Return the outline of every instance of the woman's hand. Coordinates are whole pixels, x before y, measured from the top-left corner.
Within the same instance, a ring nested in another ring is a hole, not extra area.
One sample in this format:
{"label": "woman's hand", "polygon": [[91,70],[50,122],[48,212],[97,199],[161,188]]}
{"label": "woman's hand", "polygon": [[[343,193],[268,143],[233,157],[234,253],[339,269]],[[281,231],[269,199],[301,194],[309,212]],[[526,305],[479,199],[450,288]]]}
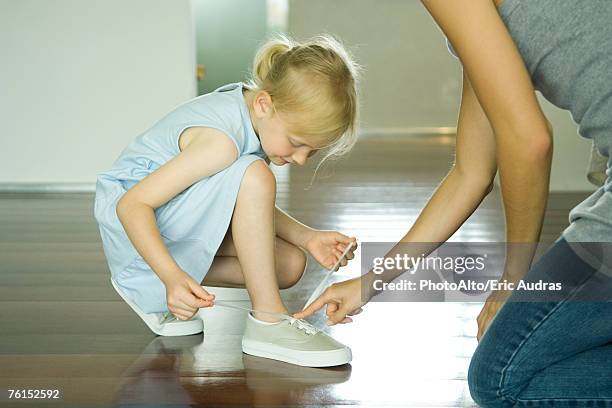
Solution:
{"label": "woman's hand", "polygon": [[315,230],[310,230],[304,240],[304,247],[316,261],[326,269],[332,268],[340,258],[347,245],[353,245],[352,249],[348,252],[345,258],[341,260],[340,267],[345,266],[349,260],[354,259],[354,252],[357,246],[356,238],[347,236],[335,231]]}
{"label": "woman's hand", "polygon": [[364,275],[359,277],[345,281],[333,284],[318,298],[305,309],[292,315],[296,318],[303,319],[313,314],[327,304],[326,313],[328,317],[327,324],[332,325],[339,323],[348,323],[353,321],[351,316],[361,313],[363,305],[368,302],[374,293],[372,290],[362,290],[363,285],[369,285],[365,288],[371,288],[370,280],[366,279],[368,275]]}
{"label": "woman's hand", "polygon": [[212,307],[214,303],[214,295],[209,293],[187,273],[183,272],[165,283],[166,287],[166,293],[168,309],[178,320],[187,320],[193,317],[201,307]]}
{"label": "woman's hand", "polygon": [[477,318],[478,327],[477,340],[478,342],[485,333],[489,326],[492,320],[511,294],[513,291],[504,291],[498,290],[491,293],[488,297],[482,309]]}

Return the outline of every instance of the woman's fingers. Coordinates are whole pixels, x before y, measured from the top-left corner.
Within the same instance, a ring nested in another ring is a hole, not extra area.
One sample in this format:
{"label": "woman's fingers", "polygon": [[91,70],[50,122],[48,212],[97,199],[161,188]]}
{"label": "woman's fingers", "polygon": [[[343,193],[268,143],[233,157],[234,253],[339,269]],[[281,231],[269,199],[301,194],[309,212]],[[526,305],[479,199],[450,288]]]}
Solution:
{"label": "woman's fingers", "polygon": [[361,307],[349,313],[350,316],[354,316],[359,314],[364,310]]}
{"label": "woman's fingers", "polygon": [[333,302],[327,304],[326,313],[329,316],[337,311],[338,307],[338,304]]}
{"label": "woman's fingers", "polygon": [[[349,312],[346,307],[347,306],[341,305],[340,305],[337,311],[336,311],[329,316],[328,315],[328,319],[326,323],[329,325],[334,325],[345,321]],[[352,319],[348,318],[349,320],[348,322],[352,321]]]}
{"label": "woman's fingers", "polygon": [[326,291],[308,306],[308,307],[301,311],[293,314],[293,317],[300,319],[304,319],[310,316],[315,313],[328,303],[333,303],[332,293],[329,287]]}

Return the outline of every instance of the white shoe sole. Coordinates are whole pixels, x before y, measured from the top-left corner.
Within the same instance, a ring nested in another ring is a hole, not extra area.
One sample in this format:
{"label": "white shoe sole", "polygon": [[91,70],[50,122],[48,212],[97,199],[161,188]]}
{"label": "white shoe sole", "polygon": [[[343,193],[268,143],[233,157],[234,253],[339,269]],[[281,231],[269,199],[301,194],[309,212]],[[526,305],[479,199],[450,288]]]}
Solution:
{"label": "white shoe sole", "polygon": [[190,320],[184,321],[179,321],[177,320],[166,323],[159,324],[159,313],[145,313],[126,296],[111,277],[111,282],[113,287],[121,297],[136,313],[155,334],[162,336],[182,336],[203,333],[203,321],[196,316]]}
{"label": "white shoe sole", "polygon": [[351,350],[347,347],[341,349],[321,351],[316,352],[312,351],[303,351],[289,350],[271,343],[254,341],[243,337],[242,342],[242,349],[244,353],[255,356],[273,359],[301,366],[312,367],[329,367],[343,365],[349,363],[352,359],[352,355]]}

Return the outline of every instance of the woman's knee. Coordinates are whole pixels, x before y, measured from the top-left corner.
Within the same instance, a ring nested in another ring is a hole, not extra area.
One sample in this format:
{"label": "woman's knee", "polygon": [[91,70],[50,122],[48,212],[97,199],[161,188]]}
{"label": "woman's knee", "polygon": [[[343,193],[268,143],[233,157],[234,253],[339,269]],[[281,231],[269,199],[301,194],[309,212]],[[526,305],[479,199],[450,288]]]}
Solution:
{"label": "woman's knee", "polygon": [[518,369],[516,367],[509,367],[509,361],[511,354],[511,345],[506,342],[498,336],[491,338],[491,333],[487,333],[481,340],[471,359],[468,371],[468,386],[473,400],[482,407],[513,407],[523,384],[521,375],[512,375],[508,372]]}
{"label": "woman's knee", "polygon": [[294,286],[301,278],[305,270],[307,260],[306,255],[302,249],[292,244],[287,244],[286,249],[278,254],[279,261],[279,265],[277,265],[277,270],[278,274],[277,276],[279,288],[286,289]]}
{"label": "woman's knee", "polygon": [[241,190],[245,190],[260,192],[264,194],[275,194],[276,186],[276,180],[274,175],[266,163],[262,160],[256,160],[249,165],[244,174],[241,186]]}
{"label": "woman's knee", "polygon": [[487,360],[482,348],[478,347],[471,359],[468,371],[468,385],[471,397],[480,406],[485,407],[500,406],[501,398],[499,385],[499,381],[501,377],[501,372],[497,372],[492,362]]}

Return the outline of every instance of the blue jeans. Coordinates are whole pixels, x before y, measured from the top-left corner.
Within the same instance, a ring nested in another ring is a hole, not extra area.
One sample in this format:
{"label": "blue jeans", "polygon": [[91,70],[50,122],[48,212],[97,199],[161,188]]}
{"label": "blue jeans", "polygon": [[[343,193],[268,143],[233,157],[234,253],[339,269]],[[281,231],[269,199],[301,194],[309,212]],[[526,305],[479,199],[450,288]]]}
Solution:
{"label": "blue jeans", "polygon": [[[470,363],[468,381],[472,398],[483,407],[538,407],[542,406],[565,407],[587,406],[592,407],[612,407],[612,300],[612,278],[598,271],[580,258],[561,236],[554,244],[533,266],[524,279],[528,282],[560,277],[560,281],[567,279],[572,280],[573,288],[563,293],[558,300],[541,302],[527,301],[522,302],[515,291],[501,309],[480,341]],[[588,301],[590,293],[599,292],[598,301]],[[576,301],[582,297],[587,301]]]}

